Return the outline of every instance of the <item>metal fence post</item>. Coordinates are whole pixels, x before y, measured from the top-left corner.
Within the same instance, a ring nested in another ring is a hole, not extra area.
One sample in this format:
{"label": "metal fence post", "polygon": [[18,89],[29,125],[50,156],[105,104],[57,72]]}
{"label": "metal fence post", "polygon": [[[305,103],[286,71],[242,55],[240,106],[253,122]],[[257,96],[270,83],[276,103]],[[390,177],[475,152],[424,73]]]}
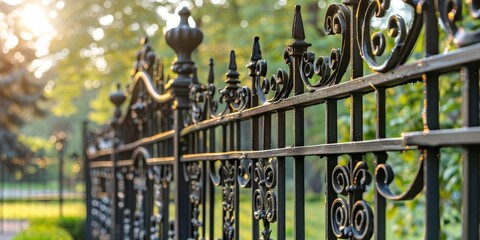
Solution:
{"label": "metal fence post", "polygon": [[172,70],[178,74],[177,77],[169,81],[166,86],[166,90],[174,96],[174,99],[172,107],[174,116],[174,131],[175,129],[173,152],[174,159],[175,205],[176,209],[175,214],[175,239],[186,239],[190,237],[189,226],[190,226],[189,199],[188,183],[183,176],[185,167],[181,162],[181,158],[183,154],[184,142],[181,137],[180,133],[184,125],[184,113],[189,109],[189,87],[192,81],[191,74],[193,73],[194,63],[191,59],[191,54],[201,42],[203,38],[202,32],[196,28],[193,28],[188,25],[188,19],[191,13],[187,8],[183,8],[179,12],[181,19],[179,26],[168,31],[165,36],[167,44],[176,52],[177,58],[173,65]]}
{"label": "metal fence post", "polygon": [[111,180],[113,189],[111,199],[112,201],[111,206],[112,214],[111,233],[114,239],[121,239],[122,234],[123,230],[122,221],[118,211],[118,200],[116,176],[117,166],[116,162],[117,156],[117,148],[120,142],[120,137],[118,129],[118,125],[121,115],[121,111],[120,107],[127,98],[121,89],[120,83],[117,86],[117,91],[110,94],[110,100],[115,106],[114,116],[111,124],[112,130],[114,133],[112,139],[112,152],[110,157],[110,161],[112,161],[112,174],[113,176]]}
{"label": "metal fence post", "polygon": [[83,135],[83,153],[84,165],[85,189],[86,214],[86,216],[84,238],[87,240],[93,239],[91,234],[92,232],[91,226],[92,218],[91,208],[92,210],[91,202],[92,198],[91,191],[91,184],[92,184],[90,172],[89,162],[87,159],[87,154],[88,140],[89,142],[88,135],[88,120],[84,120],[82,127]]}

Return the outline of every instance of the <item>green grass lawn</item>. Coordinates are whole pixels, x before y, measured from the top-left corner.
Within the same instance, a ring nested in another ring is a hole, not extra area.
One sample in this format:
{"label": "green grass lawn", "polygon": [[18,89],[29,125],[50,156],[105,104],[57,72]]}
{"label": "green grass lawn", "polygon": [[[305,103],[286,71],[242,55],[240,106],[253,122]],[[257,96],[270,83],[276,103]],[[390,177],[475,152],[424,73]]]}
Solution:
{"label": "green grass lawn", "polygon": [[[55,218],[59,217],[59,203],[56,201],[40,202],[42,201],[30,201],[32,202],[24,201],[9,201],[3,203],[3,207],[0,203],[0,218],[7,219],[27,219],[50,218]],[[86,214],[86,208],[84,202],[80,201],[65,201],[63,204],[63,217],[75,217],[84,218]]]}

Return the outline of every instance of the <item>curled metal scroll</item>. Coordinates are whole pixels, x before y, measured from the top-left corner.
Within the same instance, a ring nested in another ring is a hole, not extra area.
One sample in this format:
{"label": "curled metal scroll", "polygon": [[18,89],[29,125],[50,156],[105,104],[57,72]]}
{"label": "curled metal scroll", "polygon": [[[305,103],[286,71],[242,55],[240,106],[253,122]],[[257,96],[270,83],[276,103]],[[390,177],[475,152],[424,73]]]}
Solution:
{"label": "curled metal scroll", "polygon": [[256,220],[263,220],[263,224],[264,228],[262,232],[262,239],[269,240],[272,231],[270,228],[270,223],[276,222],[277,218],[277,198],[274,189],[277,183],[277,159],[273,158],[268,160],[260,159],[256,162],[254,170],[254,179],[257,184],[258,189],[255,189],[253,199],[254,197],[253,206],[253,215]]}
{"label": "curled metal scroll", "polygon": [[223,234],[225,239],[234,239],[235,233],[235,229],[234,225],[236,220],[234,216],[235,208],[235,198],[240,196],[235,196],[235,182],[236,178],[235,173],[235,166],[234,161],[230,160],[223,160],[221,167],[222,191],[222,195],[223,217],[224,215],[223,224]]}
{"label": "curled metal scroll", "polygon": [[214,73],[213,66],[214,68],[214,63],[213,59],[209,59],[209,68],[208,83],[209,84],[205,85],[199,82],[196,68],[194,68],[193,73],[192,82],[190,85],[190,90],[189,94],[190,104],[188,119],[185,125],[189,125],[191,123],[197,123],[207,119],[209,117],[208,113],[214,113],[217,111],[218,103],[214,98],[216,88],[214,84]]}
{"label": "curled metal scroll", "polygon": [[377,165],[375,172],[375,182],[377,191],[384,197],[389,200],[400,201],[407,200],[411,200],[415,198],[423,189],[424,184],[423,180],[424,174],[424,166],[423,168],[424,158],[422,151],[419,161],[418,169],[414,181],[408,187],[406,191],[399,195],[393,193],[393,192],[390,188],[390,184],[394,178],[394,173],[390,165],[386,164],[387,163]]}
{"label": "curled metal scroll", "polygon": [[[293,70],[292,57],[286,48],[283,55],[285,63],[289,66],[289,73],[283,69],[278,69],[275,75],[272,75],[270,79],[266,79],[268,65],[266,60],[261,59],[261,53],[259,41],[259,37],[255,37],[253,42],[252,55],[252,60],[251,64],[247,65],[251,72],[251,76],[253,77],[255,92],[258,96],[260,102],[263,104],[267,102],[277,102],[288,97],[293,87]],[[266,95],[271,91],[274,91],[275,93],[273,97],[268,100]],[[254,62],[253,62],[255,58],[259,59]]]}
{"label": "curled metal scroll", "polygon": [[188,163],[184,163],[184,176],[185,180],[189,183],[189,199],[192,206],[191,213],[191,221],[190,221],[192,228],[193,232],[192,239],[198,239],[199,235],[198,228],[203,226],[203,223],[199,220],[201,200],[202,196],[202,190],[203,186],[201,178],[202,176],[202,167],[199,162],[190,162]]}
{"label": "curled metal scroll", "polygon": [[[400,64],[404,63],[411,52],[422,28],[422,11],[415,11],[415,9],[421,9],[420,1],[381,0],[376,1],[366,0],[360,0],[356,15],[357,17],[357,37],[358,43],[362,56],[371,68],[376,71],[385,72]],[[387,42],[385,35],[381,30],[371,34],[371,22],[373,18],[379,18],[387,20],[386,29],[388,37],[394,39],[394,45],[388,53],[385,53]],[[400,14],[392,9],[397,4],[406,4],[411,7],[410,10],[413,15],[410,28],[408,27],[407,20]],[[383,61],[378,58],[383,56],[387,56]]]}
{"label": "curled metal scroll", "polygon": [[472,31],[467,30],[465,26],[460,26],[461,21],[465,19],[464,12],[464,5],[469,5],[470,18],[473,18],[473,20],[480,20],[480,1],[476,0],[467,1],[453,0],[436,0],[436,6],[438,11],[440,15],[440,18],[446,29],[449,35],[452,37],[455,44],[460,47],[476,43],[480,41],[480,29],[476,29]]}
{"label": "curled metal scroll", "polygon": [[252,178],[251,176],[253,165],[253,161],[250,159],[241,158],[238,167],[237,176],[237,180],[239,184],[240,187],[245,188],[250,188],[251,186],[251,182]]}
{"label": "curled metal scroll", "polygon": [[221,95],[219,102],[226,104],[224,110],[219,113],[214,114],[213,116],[218,117],[222,116],[229,112],[235,112],[244,110],[248,105],[249,101],[251,97],[251,91],[248,87],[244,86],[239,86],[240,82],[241,81],[237,78],[241,75],[237,71],[236,56],[233,50],[230,53],[229,69],[226,74],[226,81],[225,79],[226,86],[218,91]]}
{"label": "curled metal scroll", "polygon": [[[371,183],[371,177],[366,161],[357,161],[353,167],[339,165],[334,168],[331,181],[333,189],[339,196],[333,201],[330,211],[331,228],[334,235],[339,238],[370,239],[373,233],[373,212],[369,204],[362,199],[361,195],[366,191],[366,187]],[[350,161],[354,161],[352,158]]]}
{"label": "curled metal scroll", "polygon": [[[326,35],[342,35],[342,45],[341,49],[337,48],[331,50],[330,56],[321,56],[315,59],[315,53],[308,51],[303,53],[300,65],[300,74],[303,81],[309,90],[313,90],[336,84],[340,82],[349,64],[350,56],[350,52],[349,48],[350,44],[350,22],[351,12],[344,4],[331,4],[328,8],[326,13],[324,26]],[[314,74],[320,77],[318,81],[312,84],[309,79],[313,78]]]}

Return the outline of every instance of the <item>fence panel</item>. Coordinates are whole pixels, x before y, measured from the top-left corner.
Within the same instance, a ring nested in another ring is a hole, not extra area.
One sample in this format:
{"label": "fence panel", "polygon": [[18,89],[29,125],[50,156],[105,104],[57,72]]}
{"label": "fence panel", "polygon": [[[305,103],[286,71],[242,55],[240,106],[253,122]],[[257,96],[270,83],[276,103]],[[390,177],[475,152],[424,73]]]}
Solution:
{"label": "fence panel", "polygon": [[[165,39],[178,56],[171,69],[178,75],[167,82],[164,77],[163,67],[146,38],[137,56],[131,87],[127,91],[130,103],[123,114],[120,107],[128,99],[121,88],[110,96],[116,111],[109,129],[88,137],[86,151],[91,179],[88,208],[94,239],[286,239],[287,214],[293,212],[293,238],[305,239],[306,210],[305,187],[305,163],[310,156],[325,163],[325,180],[319,179],[325,186],[325,230],[318,238],[335,239],[387,239],[387,217],[388,203],[418,199],[418,194],[425,198],[425,239],[441,239],[441,203],[440,192],[441,150],[458,146],[463,149],[462,182],[462,238],[479,239],[479,181],[478,148],[480,144],[478,67],[480,46],[477,31],[462,27],[462,9],[468,5],[471,13],[478,13],[476,1],[466,3],[447,1],[374,1],[360,0],[331,4],[326,11],[325,28],[326,35],[340,35],[342,44],[327,56],[316,57],[306,39],[300,6],[295,6],[292,27],[292,40],[283,53],[286,67],[277,71],[268,79],[268,62],[262,57],[259,37],[253,39],[251,58],[247,66],[252,86],[242,86],[235,53],[231,51],[223,87],[219,89],[214,83],[214,61],[210,59],[207,83],[200,82],[191,54],[204,38],[201,31],[188,25],[189,10],[185,8],[179,12],[181,19],[179,26],[166,32]],[[462,127],[442,129],[442,109],[441,81],[448,81],[451,73],[459,73],[461,83],[461,109]],[[423,90],[423,99],[410,98],[413,113],[398,112],[422,118],[423,129],[405,127],[402,134],[389,130],[396,118],[389,109],[396,99],[392,92],[408,93],[408,89]],[[313,144],[305,143],[307,109],[317,106],[324,107],[323,129],[326,141]],[[411,153],[419,155],[415,169],[407,171],[410,184],[403,192],[394,187],[396,166],[408,162],[398,158]],[[439,54],[439,20],[456,48],[452,52]],[[287,207],[287,184],[288,166],[293,166],[293,208]],[[241,231],[240,214],[245,209],[251,212],[249,231]],[[423,57],[417,60],[409,58],[416,44],[423,44]],[[348,122],[342,121],[339,115],[345,105],[349,105]],[[373,74],[364,74],[364,65],[373,70]],[[375,116],[366,114],[369,107],[375,108]],[[287,144],[291,137],[292,145]]]}

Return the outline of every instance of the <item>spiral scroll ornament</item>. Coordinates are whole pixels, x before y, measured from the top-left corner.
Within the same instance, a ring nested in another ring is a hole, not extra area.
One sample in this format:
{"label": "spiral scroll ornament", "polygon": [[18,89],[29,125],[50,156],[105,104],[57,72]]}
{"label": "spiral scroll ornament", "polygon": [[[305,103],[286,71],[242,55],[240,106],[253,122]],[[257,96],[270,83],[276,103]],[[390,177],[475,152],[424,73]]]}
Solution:
{"label": "spiral scroll ornament", "polygon": [[[250,74],[253,78],[254,84],[254,92],[258,95],[259,101],[263,104],[267,102],[277,102],[288,97],[293,87],[293,72],[292,57],[285,48],[284,55],[284,59],[285,63],[289,66],[289,73],[283,69],[278,69],[275,75],[272,75],[270,79],[266,79],[268,65],[266,60],[261,59],[261,53],[259,41],[259,36],[254,38],[252,53],[252,59],[251,63],[246,67],[250,69]],[[275,93],[273,97],[268,100],[266,95],[271,91],[274,91]]]}
{"label": "spiral scroll ornament", "polygon": [[339,196],[332,202],[332,206],[330,209],[331,230],[337,238],[370,239],[373,233],[373,211],[368,203],[361,199],[362,194],[366,191],[366,187],[371,183],[372,179],[366,162],[358,160],[352,170],[349,166],[340,165],[336,166],[332,174],[332,185],[334,190]]}
{"label": "spiral scroll ornament", "polygon": [[[421,1],[379,0],[381,1],[360,0],[356,15],[357,19],[357,37],[358,43],[362,56],[371,68],[376,71],[385,72],[400,64],[404,63],[411,52],[422,28],[422,11],[415,11],[415,9],[421,9]],[[371,25],[374,18],[386,23],[384,31],[377,31],[371,34]],[[387,48],[387,37],[393,40],[393,44],[388,52],[385,52]],[[398,5],[402,10],[395,9]],[[402,14],[405,12],[411,15]],[[405,19],[406,16],[412,19]],[[387,36],[383,32],[387,31]]]}
{"label": "spiral scroll ornament", "polygon": [[236,180],[235,171],[235,163],[231,160],[222,161],[222,163],[220,171],[222,183],[222,197],[223,217],[224,215],[223,224],[223,231],[224,239],[234,239],[235,233],[235,227],[234,229],[235,221],[234,213],[235,211],[235,198],[239,196],[235,196],[235,178]]}
{"label": "spiral scroll ornament", "polygon": [[150,239],[158,239],[160,232],[160,228],[168,217],[166,211],[168,211],[167,203],[168,194],[168,190],[173,179],[172,171],[172,165],[156,165],[149,168],[149,178],[153,181],[154,197],[153,208],[154,206],[153,214],[150,219]]}
{"label": "spiral scroll ornament", "polygon": [[240,82],[241,81],[237,78],[241,75],[237,72],[237,68],[235,52],[232,49],[230,56],[229,69],[226,74],[226,81],[225,79],[226,86],[222,89],[218,91],[221,95],[219,102],[227,104],[223,111],[215,116],[221,116],[229,112],[235,112],[244,110],[248,105],[249,101],[251,97],[251,91],[248,87],[244,86],[239,86]]}
{"label": "spiral scroll ornament", "polygon": [[210,59],[209,64],[209,69],[208,82],[206,85],[199,82],[196,68],[194,68],[193,73],[192,82],[190,85],[190,90],[189,94],[190,104],[189,113],[186,117],[185,125],[189,125],[192,123],[198,123],[209,118],[211,114],[217,111],[218,102],[214,98],[216,88],[214,84],[214,71],[213,69],[214,63],[213,59]]}
{"label": "spiral scroll ornament", "polygon": [[202,168],[199,162],[192,162],[190,163],[185,163],[185,170],[184,175],[185,179],[189,184],[189,189],[190,193],[189,197],[192,208],[191,213],[192,213],[191,218],[191,223],[193,231],[193,235],[191,239],[198,239],[199,235],[198,228],[204,225],[202,223],[199,219],[201,199],[202,185],[201,177],[202,175]]}
{"label": "spiral scroll ornament", "polygon": [[[476,0],[467,1],[453,0],[436,0],[437,9],[440,14],[440,18],[442,22],[446,28],[447,32],[453,40],[453,41],[457,46],[461,47],[479,42],[480,40],[480,30],[478,27],[474,29],[467,29],[466,25],[461,22],[470,24],[476,20],[478,24],[478,21],[480,18],[480,1]],[[465,7],[468,7],[468,11],[471,14],[463,14],[467,11],[463,11]],[[479,26],[476,23],[475,26]]]}
{"label": "spiral scroll ornament", "polygon": [[[393,181],[395,176],[392,168],[389,164],[385,163],[381,163],[376,166],[375,172],[375,176],[376,190],[385,198],[389,200],[396,201],[412,200],[421,192],[423,191],[424,185],[424,150],[422,150],[419,158],[417,170],[416,174],[414,179],[408,187],[407,190],[400,194],[396,194],[391,190],[390,185]],[[385,153],[384,156],[380,156],[385,159],[387,159],[387,155]]]}
{"label": "spiral scroll ornament", "polygon": [[276,222],[277,218],[277,198],[274,189],[276,187],[277,177],[277,159],[269,159],[268,161],[263,159],[259,159],[256,163],[254,171],[254,179],[257,184],[258,188],[254,192],[254,198],[253,215],[256,220],[263,220],[263,224],[264,228],[262,232],[262,236],[261,239],[265,240],[269,240],[272,231],[270,228],[270,223]]}
{"label": "spiral scroll ornament", "polygon": [[[349,45],[350,47],[350,23],[351,11],[344,4],[333,4],[328,7],[325,18],[324,28],[327,35],[342,35],[342,45],[341,49],[338,48],[332,49],[329,56],[321,56],[315,59],[315,53],[308,51],[303,53],[301,62],[300,63],[300,74],[303,81],[309,90],[313,90],[336,84],[340,82],[349,64],[350,56]],[[320,77],[318,81],[312,84],[309,79],[314,78],[314,74]]]}

